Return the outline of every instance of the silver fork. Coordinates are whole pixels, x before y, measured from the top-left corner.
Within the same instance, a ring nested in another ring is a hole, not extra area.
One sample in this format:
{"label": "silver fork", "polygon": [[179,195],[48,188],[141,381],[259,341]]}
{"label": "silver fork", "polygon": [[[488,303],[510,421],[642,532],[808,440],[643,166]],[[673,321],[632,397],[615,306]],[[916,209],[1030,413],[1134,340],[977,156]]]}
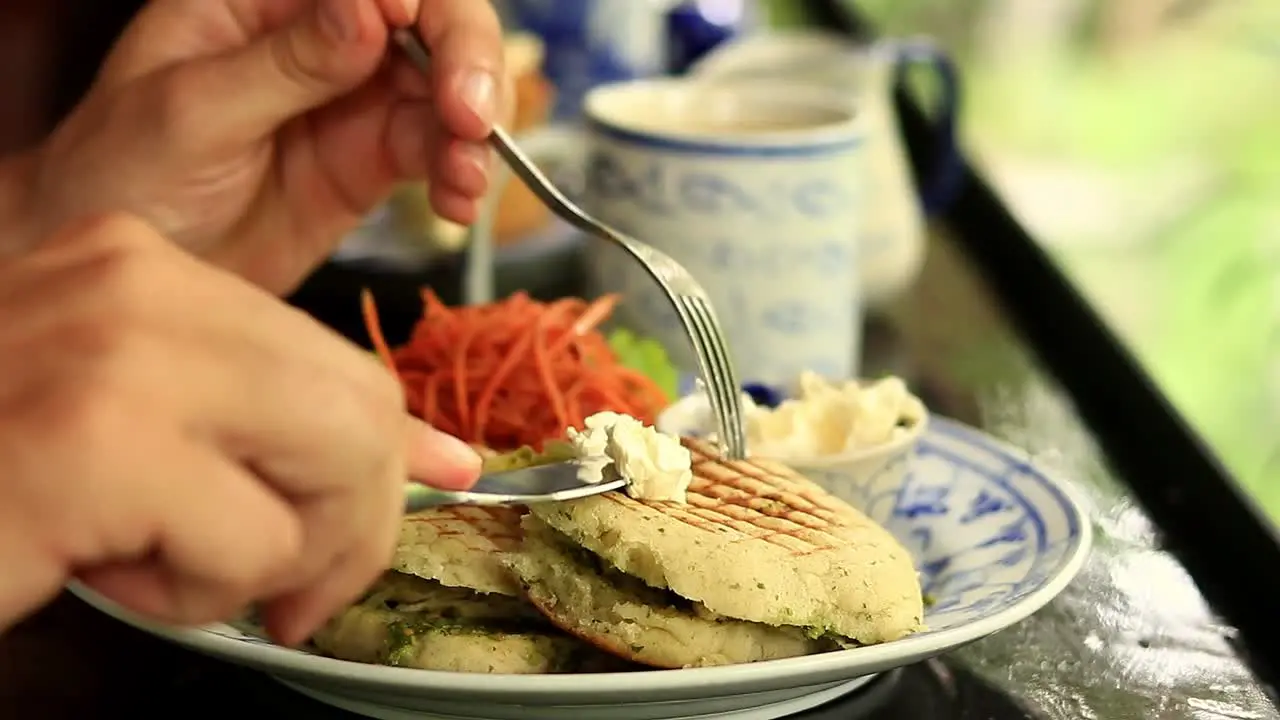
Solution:
{"label": "silver fork", "polygon": [[[706,292],[683,267],[666,254],[612,228],[586,213],[565,197],[517,146],[505,130],[495,125],[488,141],[512,170],[547,207],[564,220],[587,234],[619,246],[640,263],[666,294],[691,342],[717,424],[718,437],[725,455],[731,459],[742,459],[745,455],[746,445],[739,379],[729,355],[725,335]],[[430,66],[430,52],[416,31],[400,29],[395,32],[395,40],[419,69],[427,74]]]}

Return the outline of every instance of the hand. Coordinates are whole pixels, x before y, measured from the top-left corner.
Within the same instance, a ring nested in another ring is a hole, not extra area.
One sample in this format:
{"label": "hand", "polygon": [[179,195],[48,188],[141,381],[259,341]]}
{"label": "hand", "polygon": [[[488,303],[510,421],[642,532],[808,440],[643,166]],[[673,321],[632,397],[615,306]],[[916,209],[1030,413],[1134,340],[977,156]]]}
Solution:
{"label": "hand", "polygon": [[[37,236],[85,214],[125,211],[138,215],[172,240],[276,293],[285,294],[328,255],[340,238],[401,181],[429,178],[432,205],[441,216],[466,225],[473,221],[486,186],[490,154],[484,141],[505,103],[501,27],[487,0],[152,0],[125,32],[87,98],[57,130],[37,156],[32,203],[42,217],[32,224]],[[434,52],[434,75],[429,81],[389,44],[389,27],[416,24]]]}
{"label": "hand", "polygon": [[73,575],[129,609],[163,621],[195,624],[228,618],[251,602],[264,601],[268,628],[282,643],[298,643],[388,567],[403,507],[402,487],[409,475],[448,489],[468,488],[479,474],[479,458],[467,446],[405,415],[400,387],[374,358],[252,285],[187,255],[136,219],[111,218],[84,223],[26,256],[0,265],[0,434],[0,630],[47,600]]}

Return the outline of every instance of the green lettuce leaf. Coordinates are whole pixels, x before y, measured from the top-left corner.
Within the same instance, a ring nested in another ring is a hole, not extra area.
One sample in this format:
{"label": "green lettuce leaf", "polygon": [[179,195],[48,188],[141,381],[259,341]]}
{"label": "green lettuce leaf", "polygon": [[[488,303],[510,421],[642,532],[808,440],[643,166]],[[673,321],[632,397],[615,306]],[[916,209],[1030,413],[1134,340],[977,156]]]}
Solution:
{"label": "green lettuce leaf", "polygon": [[677,397],[679,385],[679,373],[661,344],[649,338],[641,337],[624,328],[616,328],[607,337],[608,344],[617,356],[622,365],[642,374],[654,381],[662,390],[670,402]]}

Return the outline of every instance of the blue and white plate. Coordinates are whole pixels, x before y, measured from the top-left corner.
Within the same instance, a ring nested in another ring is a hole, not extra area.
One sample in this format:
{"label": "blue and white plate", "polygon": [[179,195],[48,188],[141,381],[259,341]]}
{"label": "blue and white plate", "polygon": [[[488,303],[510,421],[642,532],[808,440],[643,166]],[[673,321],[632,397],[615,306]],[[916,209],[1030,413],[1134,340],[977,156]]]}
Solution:
{"label": "blue and white plate", "polygon": [[83,588],[72,588],[84,600],[122,621],[196,651],[263,670],[296,689],[321,700],[371,717],[518,720],[561,720],[570,716],[603,720],[677,720],[681,718],[767,720],[800,712],[850,692],[878,673],[942,654],[1019,622],[1051,600],[1071,582],[1087,556],[1092,532],[1085,516],[1065,484],[1035,466],[1023,454],[974,429],[935,417],[920,443],[917,458],[904,485],[868,489],[856,500],[873,519],[887,527],[914,555],[933,604],[926,613],[927,632],[885,644],[813,656],[725,667],[574,676],[499,676],[422,671],[351,663],[278,646],[225,624],[197,629],[162,628],[140,621]]}

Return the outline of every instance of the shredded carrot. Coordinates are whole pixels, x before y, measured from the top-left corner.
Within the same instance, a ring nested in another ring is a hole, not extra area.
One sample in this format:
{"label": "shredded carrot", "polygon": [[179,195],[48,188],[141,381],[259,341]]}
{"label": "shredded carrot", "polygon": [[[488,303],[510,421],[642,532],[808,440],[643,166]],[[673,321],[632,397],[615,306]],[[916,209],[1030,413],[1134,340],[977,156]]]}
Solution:
{"label": "shredded carrot", "polygon": [[404,344],[392,349],[385,340],[372,294],[367,289],[361,294],[362,313],[372,345],[382,360],[401,378],[408,410],[434,426],[472,443],[502,451],[528,445],[541,450],[544,441],[563,438],[566,427],[581,427],[586,417],[606,410],[632,415],[651,425],[669,400],[659,386],[647,377],[622,365],[597,327],[610,316],[618,301],[617,295],[606,295],[589,303],[577,298],[541,303],[520,292],[498,302],[478,306],[448,307],[429,289],[422,290],[423,315]]}
{"label": "shredded carrot", "polygon": [[367,289],[363,289],[361,295],[362,311],[364,322],[374,348],[381,359],[393,372],[397,369],[392,355],[381,329],[381,325],[372,293]]}

